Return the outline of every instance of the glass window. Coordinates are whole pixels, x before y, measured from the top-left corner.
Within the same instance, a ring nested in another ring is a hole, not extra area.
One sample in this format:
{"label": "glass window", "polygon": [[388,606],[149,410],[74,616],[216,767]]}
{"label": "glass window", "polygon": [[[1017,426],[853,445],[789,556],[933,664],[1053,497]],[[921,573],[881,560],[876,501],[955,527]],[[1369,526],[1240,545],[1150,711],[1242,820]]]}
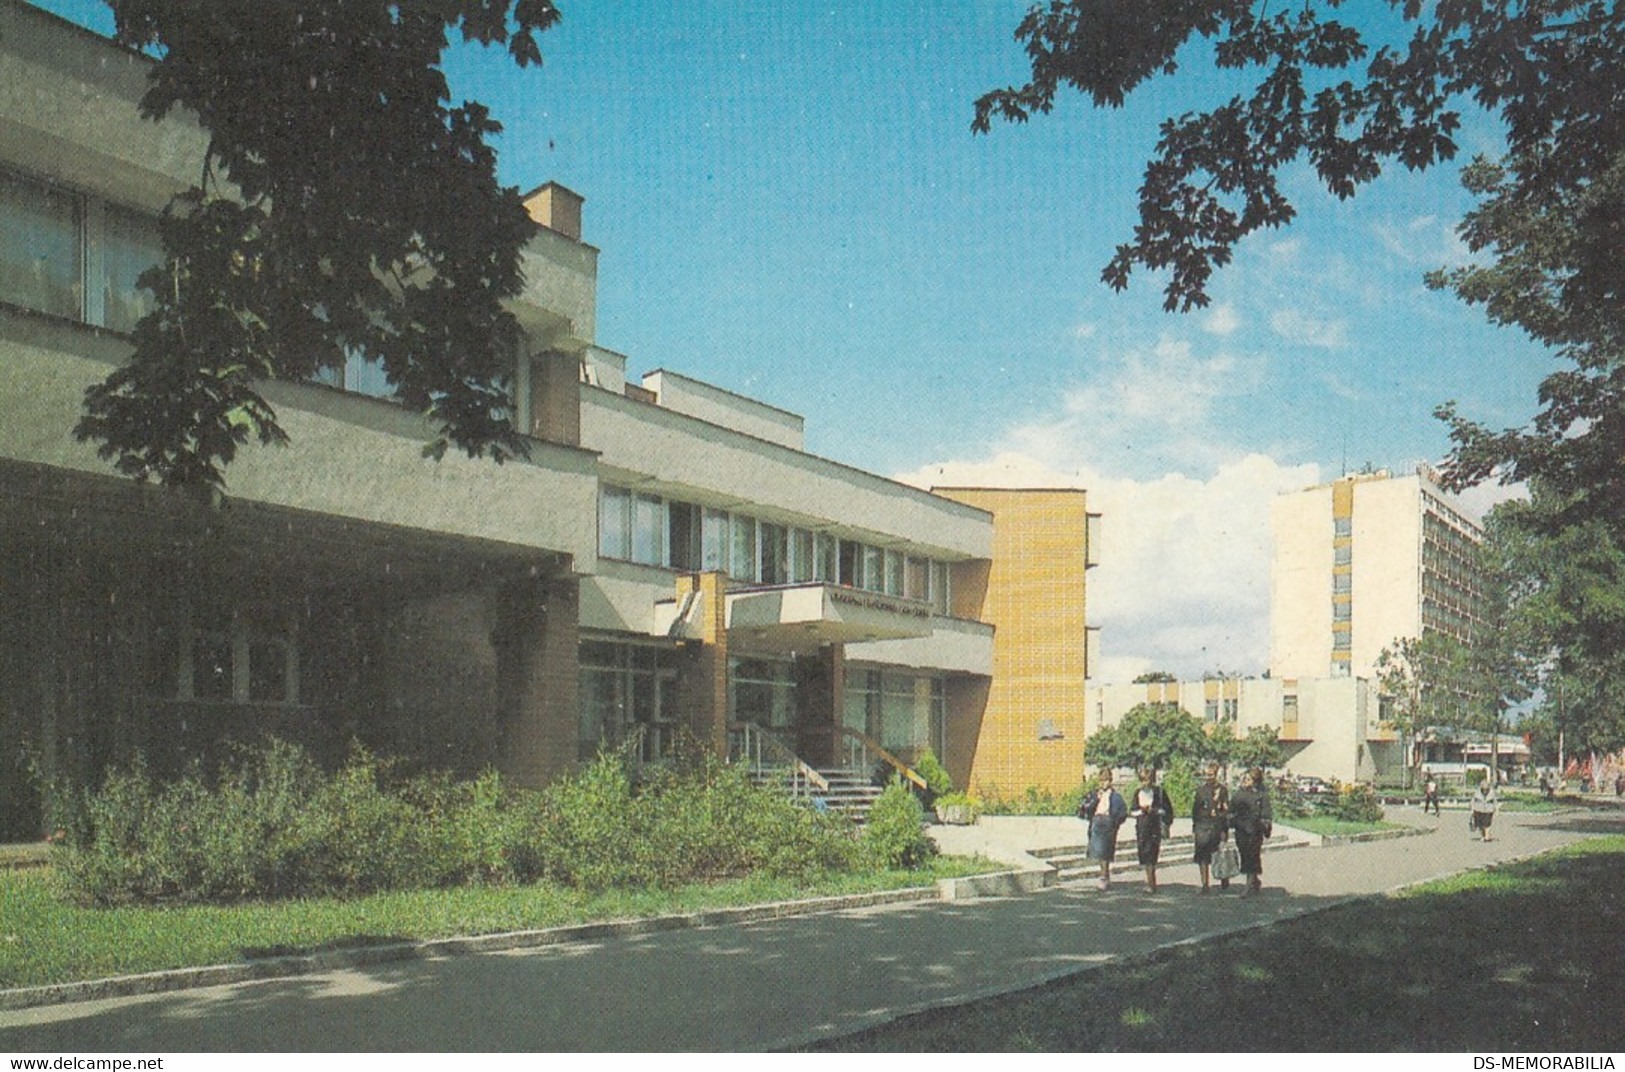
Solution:
{"label": "glass window", "polygon": [[761,581],[766,584],[786,584],[790,581],[788,531],[785,526],[763,522],[760,526],[761,558]]}
{"label": "glass window", "polygon": [[1218,720],[1219,714],[1219,701],[1215,698],[1210,699],[1206,699],[1204,705],[1204,717],[1205,721],[1214,722]]}
{"label": "glass window", "polygon": [[758,580],[757,564],[756,523],[754,518],[737,514],[732,516],[732,550],[730,574],[736,580],[747,582],[754,582]]}
{"label": "glass window", "polygon": [[82,279],[81,212],[78,198],[42,185],[0,174],[0,299],[39,311],[76,319],[82,316]]}
{"label": "glass window", "polygon": [[702,569],[708,571],[727,571],[729,564],[730,523],[728,512],[707,507],[703,512],[702,547]]}
{"label": "glass window", "polygon": [[930,596],[933,609],[937,614],[948,616],[951,607],[950,572],[947,563],[932,561],[930,565],[931,591]]}
{"label": "glass window", "polygon": [[1347,573],[1333,574],[1333,591],[1336,593],[1346,593],[1351,591],[1352,575]]}
{"label": "glass window", "polygon": [[1352,518],[1334,518],[1334,537],[1349,537],[1352,533]]}
{"label": "glass window", "polygon": [[815,580],[830,583],[839,583],[839,551],[840,541],[828,534],[820,532],[815,535]]}
{"label": "glass window", "polygon": [[839,540],[837,582],[843,586],[860,587],[862,561],[861,546],[853,541]]}
{"label": "glass window", "polygon": [[192,697],[201,700],[228,701],[233,699],[234,672],[233,643],[229,633],[201,632],[195,635],[192,647]]}
{"label": "glass window", "polygon": [[928,599],[929,593],[928,561],[910,555],[906,560],[903,595],[910,600],[924,601]]}
{"label": "glass window", "polygon": [[1341,601],[1334,601],[1332,608],[1334,621],[1343,622],[1350,621],[1352,617],[1352,603],[1346,600]]}
{"label": "glass window", "polygon": [[797,583],[806,583],[814,580],[816,571],[816,562],[814,534],[809,530],[797,528],[792,531],[791,543],[792,557],[792,580]]}
{"label": "glass window", "polygon": [[1225,721],[1230,722],[1236,722],[1239,716],[1239,698],[1227,698],[1223,700],[1223,716]]}
{"label": "glass window", "polygon": [[664,544],[666,521],[664,513],[664,501],[658,497],[640,493],[634,497],[632,505],[632,525],[631,558],[638,563],[657,566],[665,563]]}
{"label": "glass window", "polygon": [[1350,565],[1352,561],[1352,545],[1345,544],[1334,547],[1334,565]]}
{"label": "glass window", "polygon": [[579,671],[578,734],[578,757],[584,759],[593,757],[624,720],[624,675],[614,670],[584,667]]}
{"label": "glass window", "polygon": [[1299,719],[1299,704],[1297,695],[1285,695],[1282,702],[1283,706],[1282,715],[1283,722],[1290,723],[1296,723]]}
{"label": "glass window", "polygon": [[696,570],[702,568],[700,508],[692,503],[671,502],[667,504],[669,561],[673,568],[681,570]]}
{"label": "glass window", "polygon": [[858,586],[873,591],[882,591],[884,586],[884,552],[879,548],[862,544],[862,574]]}
{"label": "glass window", "polygon": [[893,550],[885,550],[884,555],[884,578],[883,587],[886,594],[894,596],[901,596],[903,592],[903,557],[900,552]]}
{"label": "glass window", "polygon": [[104,326],[127,334],[153,306],[152,294],[137,285],[138,277],[148,269],[163,262],[164,254],[156,223],[150,218],[108,206],[104,214],[101,281]]}
{"label": "glass window", "polygon": [[794,721],[794,686],[789,663],[776,660],[749,658],[730,659],[730,695],[731,721],[745,721],[772,728],[788,728]]}
{"label": "glass window", "polygon": [[248,648],[249,670],[249,700],[256,702],[283,703],[289,699],[288,661],[288,648],[285,641],[270,639],[253,641]]}
{"label": "glass window", "polygon": [[630,557],[630,493],[624,489],[603,485],[600,497],[600,527],[599,554],[608,558],[625,559]]}

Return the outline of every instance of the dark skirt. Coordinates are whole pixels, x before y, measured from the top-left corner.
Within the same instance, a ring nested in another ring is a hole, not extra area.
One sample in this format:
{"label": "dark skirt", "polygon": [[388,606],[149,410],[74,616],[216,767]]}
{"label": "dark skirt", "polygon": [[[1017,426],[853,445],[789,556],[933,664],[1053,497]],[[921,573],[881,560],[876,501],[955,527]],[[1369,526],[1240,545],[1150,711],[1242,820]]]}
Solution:
{"label": "dark skirt", "polygon": [[1157,864],[1160,855],[1161,835],[1161,824],[1160,817],[1153,815],[1136,817],[1136,850],[1138,863],[1142,866],[1153,866]]}
{"label": "dark skirt", "polygon": [[1210,864],[1223,839],[1226,827],[1222,820],[1198,820],[1193,823],[1194,845],[1194,861],[1198,864]]}
{"label": "dark skirt", "polygon": [[1490,828],[1494,817],[1494,812],[1473,811],[1471,814],[1471,829],[1486,831]]}
{"label": "dark skirt", "polygon": [[1256,876],[1262,874],[1261,855],[1262,845],[1264,840],[1262,832],[1244,833],[1238,829],[1235,834],[1235,840],[1240,858],[1241,870],[1243,874]]}
{"label": "dark skirt", "polygon": [[1090,818],[1087,858],[1110,862],[1114,859],[1116,844],[1117,824],[1113,822],[1109,816],[1095,816]]}

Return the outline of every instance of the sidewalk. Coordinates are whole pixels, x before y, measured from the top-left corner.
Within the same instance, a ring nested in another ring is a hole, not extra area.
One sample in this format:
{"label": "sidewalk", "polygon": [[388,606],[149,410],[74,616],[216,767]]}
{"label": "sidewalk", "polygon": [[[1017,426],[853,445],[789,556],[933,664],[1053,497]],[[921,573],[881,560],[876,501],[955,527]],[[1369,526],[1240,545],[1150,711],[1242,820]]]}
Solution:
{"label": "sidewalk", "polygon": [[1502,814],[1490,844],[1471,840],[1459,814],[1437,819],[1394,808],[1394,819],[1438,828],[1427,836],[1267,854],[1264,895],[1249,900],[1230,895],[1196,896],[1194,866],[1166,868],[1163,894],[1146,898],[1131,875],[1105,895],[1083,882],[1018,897],[866,908],[822,916],[582,942],[565,946],[383,965],[273,981],[0,1013],[0,1049],[16,1051],[399,1050],[756,1050],[782,1047],[862,1028],[911,1011],[1019,988],[1174,943],[1262,925],[1358,896],[1530,854],[1597,834],[1625,830],[1620,818],[1581,813],[1552,816]]}

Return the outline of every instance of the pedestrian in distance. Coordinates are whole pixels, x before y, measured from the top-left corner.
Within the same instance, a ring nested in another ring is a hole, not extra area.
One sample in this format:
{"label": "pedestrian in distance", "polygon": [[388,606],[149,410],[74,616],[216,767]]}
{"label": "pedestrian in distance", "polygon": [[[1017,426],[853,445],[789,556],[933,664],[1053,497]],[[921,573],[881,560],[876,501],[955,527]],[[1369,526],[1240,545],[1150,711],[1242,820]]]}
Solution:
{"label": "pedestrian in distance", "polygon": [[1491,825],[1499,804],[1498,798],[1493,781],[1487,777],[1477,785],[1470,802],[1470,831],[1478,834],[1481,840],[1486,842],[1494,839],[1490,835]]}
{"label": "pedestrian in distance", "polygon": [[1554,797],[1554,790],[1552,782],[1546,773],[1542,772],[1539,779],[1539,788],[1542,795],[1546,801],[1551,801]]}
{"label": "pedestrian in distance", "polygon": [[1429,770],[1425,775],[1423,809],[1425,815],[1430,808],[1437,818],[1440,814],[1439,788],[1437,777]]}
{"label": "pedestrian in distance", "polygon": [[1170,833],[1174,812],[1172,801],[1164,788],[1157,784],[1156,771],[1150,767],[1139,771],[1140,784],[1134,795],[1130,814],[1136,821],[1136,849],[1138,862],[1144,870],[1148,893],[1158,893],[1157,870],[1162,839]]}
{"label": "pedestrian in distance", "polygon": [[1262,845],[1273,833],[1272,809],[1262,769],[1254,767],[1247,772],[1240,787],[1232,796],[1230,802],[1230,826],[1234,834],[1246,883],[1242,896],[1251,896],[1261,889],[1262,864],[1261,859]]}
{"label": "pedestrian in distance", "polygon": [[1121,795],[1113,788],[1113,771],[1109,768],[1102,768],[1097,778],[1097,785],[1086,794],[1077,814],[1088,823],[1088,858],[1100,861],[1099,888],[1103,891],[1110,889],[1111,865],[1114,858],[1118,831],[1127,817],[1127,806]]}
{"label": "pedestrian in distance", "polygon": [[[1209,893],[1212,861],[1221,844],[1228,838],[1229,790],[1219,779],[1219,765],[1211,762],[1205,770],[1203,783],[1197,787],[1193,803],[1192,820],[1194,843],[1194,859],[1199,868],[1202,894]],[[1222,888],[1228,888],[1229,879],[1220,879]]]}

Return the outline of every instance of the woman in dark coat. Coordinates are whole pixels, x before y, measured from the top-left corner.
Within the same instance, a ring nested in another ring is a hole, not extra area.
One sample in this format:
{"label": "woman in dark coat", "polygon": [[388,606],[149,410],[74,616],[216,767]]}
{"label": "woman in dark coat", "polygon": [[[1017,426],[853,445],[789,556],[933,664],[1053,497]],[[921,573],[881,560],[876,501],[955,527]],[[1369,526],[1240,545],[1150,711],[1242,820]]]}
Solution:
{"label": "woman in dark coat", "polygon": [[1136,842],[1137,858],[1145,873],[1149,893],[1157,893],[1157,867],[1162,839],[1174,817],[1173,805],[1166,791],[1156,783],[1156,771],[1147,767],[1139,772],[1140,784],[1133,797],[1130,815],[1136,820]]}
{"label": "woman in dark coat", "polygon": [[[1228,835],[1229,803],[1229,790],[1219,779],[1219,766],[1211,763],[1205,773],[1205,781],[1196,789],[1192,814],[1194,842],[1194,859],[1199,867],[1202,894],[1209,892],[1212,859]],[[1221,887],[1228,888],[1229,878],[1222,878]]]}
{"label": "woman in dark coat", "polygon": [[1118,830],[1127,817],[1127,807],[1122,797],[1113,787],[1113,774],[1110,768],[1103,768],[1099,775],[1097,786],[1086,794],[1077,814],[1089,824],[1087,857],[1101,861],[1099,885],[1101,890],[1109,890],[1111,874],[1110,870],[1115,851]]}
{"label": "woman in dark coat", "polygon": [[1242,785],[1232,796],[1230,802],[1230,826],[1234,832],[1242,871],[1248,882],[1242,896],[1250,896],[1261,889],[1261,857],[1262,843],[1272,835],[1272,812],[1262,770],[1253,768],[1247,772]]}

